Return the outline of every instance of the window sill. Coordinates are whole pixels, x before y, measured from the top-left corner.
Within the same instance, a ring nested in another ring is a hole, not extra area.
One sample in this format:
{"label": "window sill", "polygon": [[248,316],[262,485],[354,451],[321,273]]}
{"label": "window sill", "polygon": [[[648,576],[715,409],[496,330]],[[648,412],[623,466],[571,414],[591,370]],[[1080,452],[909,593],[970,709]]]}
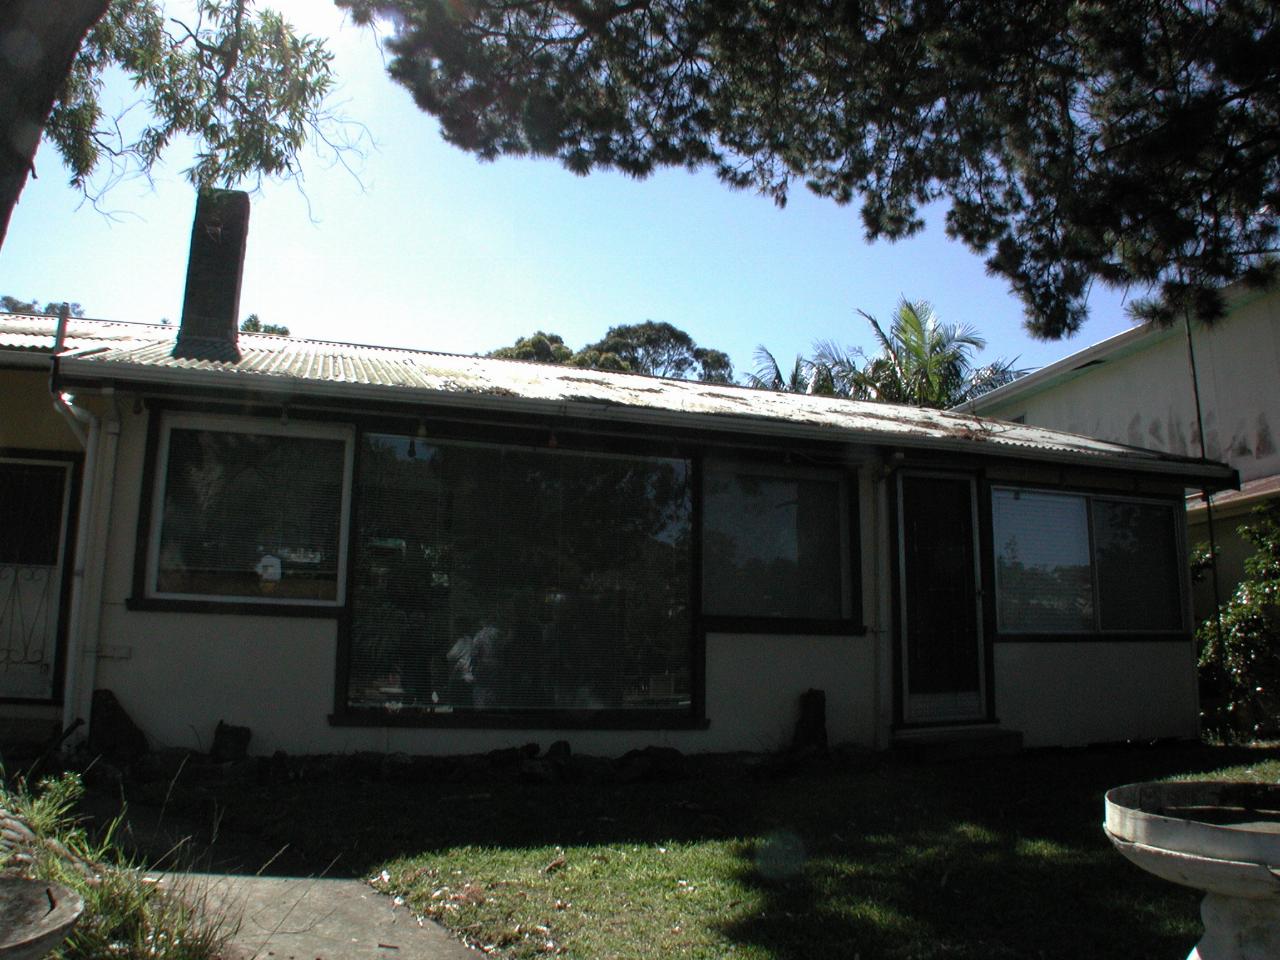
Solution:
{"label": "window sill", "polygon": [[260,603],[236,601],[142,598],[130,597],[125,600],[126,609],[130,611],[245,615],[254,616],[291,617],[336,619],[345,611],[342,606],[311,604],[288,604],[265,602]]}
{"label": "window sill", "polygon": [[712,633],[768,634],[783,635],[861,636],[867,635],[868,627],[853,620],[812,618],[750,617],[715,615],[704,615],[701,622],[705,632]]}
{"label": "window sill", "polygon": [[389,727],[566,730],[638,730],[707,729],[710,720],[685,713],[670,715],[652,711],[580,711],[511,713],[470,711],[440,712],[407,709],[399,711],[355,710],[337,712],[327,717],[331,727]]}

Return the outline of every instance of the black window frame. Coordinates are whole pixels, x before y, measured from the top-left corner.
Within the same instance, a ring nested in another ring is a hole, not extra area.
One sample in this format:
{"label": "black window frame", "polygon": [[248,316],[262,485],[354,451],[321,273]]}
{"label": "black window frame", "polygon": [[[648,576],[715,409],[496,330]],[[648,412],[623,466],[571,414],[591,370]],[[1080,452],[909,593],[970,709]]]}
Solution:
{"label": "black window frame", "polygon": [[[858,470],[843,464],[818,462],[799,465],[784,458],[723,452],[703,456],[699,465],[699,497],[700,519],[705,515],[703,487],[708,470],[712,468],[739,468],[746,473],[784,478],[803,478],[829,480],[837,483],[841,521],[839,526],[840,540],[837,553],[841,560],[842,614],[838,617],[763,616],[707,612],[699,606],[700,619],[705,632],[749,634],[837,636],[864,636],[868,631],[862,619],[861,532]],[[706,573],[702,556],[694,573],[701,593]],[[700,546],[704,543],[705,530],[701,524],[698,531]]]}
{"label": "black window frame", "polygon": [[[689,705],[687,709],[470,709],[445,712],[412,707],[396,710],[354,707],[349,704],[354,603],[348,603],[340,620],[333,706],[328,722],[334,726],[555,729],[700,729],[709,726],[705,713],[705,635],[698,625],[698,587],[694,571],[700,563],[699,479],[701,470],[696,452],[684,444],[603,437],[566,436],[547,430],[532,431],[489,425],[466,431],[453,424],[433,423],[429,429],[421,419],[415,423],[361,420],[356,434],[353,490],[348,549],[354,559],[362,498],[358,483],[366,435],[392,433],[414,437],[419,444],[463,444],[516,449],[539,449],[630,458],[677,459],[687,461],[691,479],[691,508],[689,598]],[[354,561],[348,561],[349,581],[354,575]]]}
{"label": "black window frame", "polygon": [[[1164,496],[1100,488],[1060,487],[1039,483],[1023,483],[1006,480],[990,480],[984,484],[985,566],[990,585],[987,613],[990,623],[989,634],[995,642],[1013,643],[1034,642],[1060,642],[1077,643],[1132,641],[1184,641],[1191,633],[1189,574],[1185,560],[1187,555],[1184,500]],[[1007,629],[1000,622],[1000,586],[998,576],[998,534],[996,529],[995,498],[997,491],[1003,491],[1079,498],[1084,501],[1086,530],[1088,541],[1091,593],[1093,602],[1092,625],[1088,630],[1035,630],[1019,631]],[[1149,629],[1107,629],[1102,627],[1103,614],[1098,576],[1098,562],[1095,550],[1094,501],[1125,502],[1157,506],[1169,509],[1176,555],[1174,562],[1180,625],[1174,628],[1160,627]]]}
{"label": "black window frame", "polygon": [[[342,727],[501,729],[703,729],[711,725],[706,713],[706,639],[708,633],[773,635],[783,641],[789,636],[864,636],[869,632],[862,620],[863,599],[860,485],[865,464],[849,460],[846,447],[785,443],[778,449],[763,449],[757,440],[692,431],[663,436],[634,425],[619,424],[602,431],[595,421],[556,420],[527,416],[495,418],[449,409],[373,405],[363,410],[325,410],[251,398],[240,404],[200,404],[174,397],[156,397],[145,400],[148,423],[135,541],[132,594],[125,602],[128,610],[326,619],[335,621],[336,639],[331,726]],[[576,710],[571,712],[422,714],[417,712],[355,711],[346,707],[351,621],[350,593],[356,555],[355,534],[361,504],[356,482],[363,432],[409,432],[429,440],[478,439],[487,443],[570,448],[574,450],[684,458],[691,464],[693,532],[690,548],[690,709],[686,712]],[[147,594],[147,570],[156,500],[162,481],[159,459],[161,434],[166,418],[189,416],[208,419],[231,418],[246,422],[314,422],[350,432],[348,464],[344,490],[342,602],[336,605],[157,598]],[[737,462],[759,471],[784,470],[798,463],[840,478],[844,493],[843,574],[848,600],[847,616],[838,619],[707,616],[702,613],[702,487],[706,458]]]}

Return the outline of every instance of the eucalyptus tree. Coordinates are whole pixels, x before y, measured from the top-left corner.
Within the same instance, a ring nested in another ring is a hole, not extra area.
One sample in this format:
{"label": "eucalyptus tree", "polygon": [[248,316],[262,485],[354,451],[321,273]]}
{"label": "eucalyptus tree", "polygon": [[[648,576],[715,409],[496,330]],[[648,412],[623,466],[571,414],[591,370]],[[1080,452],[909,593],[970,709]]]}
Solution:
{"label": "eucalyptus tree", "polygon": [[603,338],[576,351],[566,345],[561,335],[540,331],[519,339],[512,345],[490,351],[487,356],[576,366],[586,368],[638,373],[671,378],[724,383],[732,382],[733,368],[729,356],[721,350],[699,346],[687,332],[669,323],[648,320],[637,324],[623,324],[610,327]]}
{"label": "eucalyptus tree", "polygon": [[[196,187],[226,186],[263,177],[299,177],[303,144],[328,144],[340,162],[357,147],[364,129],[347,123],[327,106],[334,81],[330,54],[322,40],[297,33],[282,16],[268,9],[254,10],[253,0],[95,0],[11,0],[0,5],[0,182],[0,245],[25,182],[35,173],[35,154],[42,137],[55,148],[76,187],[95,200],[91,178],[107,169],[106,182],[132,173],[148,174],[178,136],[193,138],[197,156],[185,176]],[[126,118],[112,116],[101,101],[105,74],[122,70],[137,92],[138,102]]]}

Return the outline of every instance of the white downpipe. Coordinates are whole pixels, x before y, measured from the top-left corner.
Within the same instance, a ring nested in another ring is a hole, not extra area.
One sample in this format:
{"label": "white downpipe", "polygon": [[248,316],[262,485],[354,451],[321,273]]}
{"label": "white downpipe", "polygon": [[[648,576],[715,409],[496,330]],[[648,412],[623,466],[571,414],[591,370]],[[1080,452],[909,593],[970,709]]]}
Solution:
{"label": "white downpipe", "polygon": [[94,559],[92,566],[86,565],[81,619],[78,666],[76,685],[72,687],[70,674],[64,696],[64,719],[67,726],[78,717],[89,720],[92,694],[96,684],[96,672],[103,614],[103,595],[108,553],[107,544],[110,530],[120,430],[120,418],[113,398],[112,407],[99,432],[100,449],[96,458],[95,494],[90,505],[92,519],[84,546],[84,557]]}
{"label": "white downpipe", "polygon": [[[58,368],[66,321],[65,310],[59,328],[51,372],[51,394],[54,409],[62,416],[85,451],[73,556],[72,580],[67,629],[62,715],[62,730],[67,730],[79,717],[86,720],[96,676],[96,662],[101,620],[101,596],[106,558],[105,542],[113,493],[120,424],[114,398],[106,424],[106,442],[104,451],[102,418],[76,405],[72,396],[59,390]],[[98,558],[91,568],[89,558]]]}
{"label": "white downpipe", "polygon": [[[92,414],[87,437],[82,442],[85,446],[85,455],[73,553],[73,568],[67,634],[61,729],[66,731],[74,721],[77,712],[75,706],[80,660],[82,656],[81,638],[84,615],[84,601],[87,548],[91,528],[98,452],[101,438],[100,420]],[[55,407],[68,416],[69,422],[79,424],[64,408],[55,403]]]}

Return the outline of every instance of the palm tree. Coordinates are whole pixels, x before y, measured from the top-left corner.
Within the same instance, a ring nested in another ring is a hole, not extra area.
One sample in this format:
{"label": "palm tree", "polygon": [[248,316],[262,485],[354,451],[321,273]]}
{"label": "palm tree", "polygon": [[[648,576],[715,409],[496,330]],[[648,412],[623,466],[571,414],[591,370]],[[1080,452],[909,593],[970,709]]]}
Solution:
{"label": "palm tree", "polygon": [[973,355],[985,348],[985,341],[971,326],[940,323],[927,302],[901,300],[887,332],[871,314],[857,311],[871,325],[880,353],[869,357],[861,347],[845,349],[830,341],[816,344],[813,359],[798,358],[791,377],[784,378],[771,353],[762,346],[757,349],[758,373],[748,376],[749,386],[947,409],[1018,378],[1026,371],[1013,368],[1016,361],[1000,359],[984,366],[973,366]]}
{"label": "palm tree", "polygon": [[754,388],[778,392],[803,393],[810,393],[810,379],[808,371],[808,361],[797,355],[790,373],[784,373],[775,357],[764,345],[758,345],[754,354],[757,365],[755,372],[747,372],[744,376],[746,385]]}

